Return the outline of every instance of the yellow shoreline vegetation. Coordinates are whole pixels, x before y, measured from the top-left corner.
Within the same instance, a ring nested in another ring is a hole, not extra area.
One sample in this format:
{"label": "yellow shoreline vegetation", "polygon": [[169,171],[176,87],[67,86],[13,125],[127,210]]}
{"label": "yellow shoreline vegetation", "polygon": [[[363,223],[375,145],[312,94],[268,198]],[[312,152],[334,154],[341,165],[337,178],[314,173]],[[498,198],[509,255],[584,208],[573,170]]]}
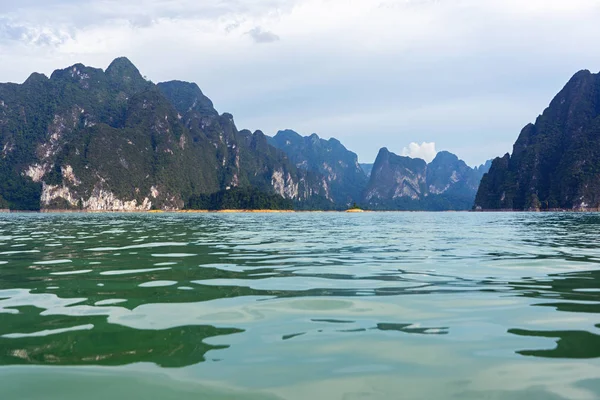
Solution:
{"label": "yellow shoreline vegetation", "polygon": [[[38,211],[0,209],[0,214],[9,213],[90,213],[124,213],[139,214],[146,213],[150,214],[167,213],[187,213],[191,214],[202,213],[267,213],[271,214],[284,213],[369,213],[373,212],[396,213],[443,212],[441,213],[474,212],[469,210],[459,211],[433,211],[401,210],[379,210],[375,211],[352,208],[347,210],[273,210],[265,209],[259,210],[239,209],[211,210],[73,210],[45,209]],[[600,212],[600,209],[588,209],[586,210],[563,210],[541,211],[544,212],[573,212],[577,213],[596,212]],[[532,211],[488,210],[476,212],[532,212]]]}

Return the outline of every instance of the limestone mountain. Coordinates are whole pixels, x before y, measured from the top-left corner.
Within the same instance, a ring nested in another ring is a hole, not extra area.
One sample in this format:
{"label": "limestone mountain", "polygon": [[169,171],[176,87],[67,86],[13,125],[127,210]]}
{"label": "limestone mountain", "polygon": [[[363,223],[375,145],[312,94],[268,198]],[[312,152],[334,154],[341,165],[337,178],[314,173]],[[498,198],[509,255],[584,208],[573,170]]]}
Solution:
{"label": "limestone mountain", "polygon": [[471,208],[481,177],[481,170],[476,170],[470,167],[455,155],[445,151],[439,152],[432,162],[428,164],[422,159],[399,156],[391,152],[386,148],[382,148],[379,153],[372,169],[371,177],[364,196],[363,202],[371,208],[378,209],[423,210],[466,210]]}
{"label": "limestone mountain", "polygon": [[233,121],[233,116],[227,113],[219,115],[210,100],[204,95],[196,84],[177,81],[158,83],[158,87],[169,101],[174,105],[181,119],[192,135],[195,143],[208,143],[215,154],[219,167],[217,174],[220,189],[250,186],[268,192],[274,191],[285,198],[300,201],[306,201],[314,197],[326,200],[329,187],[322,177],[295,167],[288,159],[284,152],[269,145],[267,136],[261,131],[251,132],[247,130],[238,131]]}
{"label": "limestone mountain", "polygon": [[269,140],[270,144],[286,153],[291,162],[299,168],[307,170],[324,177],[330,190],[330,196],[340,207],[346,207],[354,202],[359,202],[368,180],[366,175],[358,163],[358,158],[356,154],[350,151],[339,141],[333,138],[326,140],[315,134],[305,137],[292,130],[282,130]]}
{"label": "limestone mountain", "polygon": [[134,65],[125,58],[118,58],[105,71],[79,64],[53,73],[50,78],[40,74],[33,74],[22,84],[0,84],[0,201],[12,209],[38,209],[141,210],[153,208],[176,209],[184,207],[193,196],[213,193],[235,187],[254,187],[299,202],[315,197],[325,199],[329,188],[323,178],[299,169],[288,161],[284,153],[270,146],[262,133],[238,132],[231,115],[218,113],[210,101],[195,84],[176,81],[156,85],[144,79]]}
{"label": "limestone mountain", "polygon": [[475,202],[476,209],[513,209],[518,210],[557,209],[594,209],[600,207],[600,74],[593,74],[588,71],[580,71],[573,76],[534,123],[526,126],[521,132],[513,147],[512,155],[508,154],[494,160],[489,173],[483,177]]}

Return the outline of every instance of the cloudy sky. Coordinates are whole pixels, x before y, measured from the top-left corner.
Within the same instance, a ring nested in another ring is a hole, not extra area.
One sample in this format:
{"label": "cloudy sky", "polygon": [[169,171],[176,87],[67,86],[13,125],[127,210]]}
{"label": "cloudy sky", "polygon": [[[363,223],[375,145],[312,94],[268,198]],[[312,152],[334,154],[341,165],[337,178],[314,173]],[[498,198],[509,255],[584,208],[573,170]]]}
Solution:
{"label": "cloudy sky", "polygon": [[307,135],[314,132],[325,138],[336,137],[358,154],[361,162],[372,162],[381,146],[397,153],[430,157],[434,149],[452,151],[472,166],[509,151],[521,128],[536,117],[578,69],[600,70],[600,0],[135,0],[0,0],[0,81],[23,82],[32,71],[47,73],[78,62],[104,68],[117,56],[128,56],[146,77],[156,82],[173,79],[196,81],[221,112],[232,112],[239,128],[260,129],[269,135],[287,127]]}

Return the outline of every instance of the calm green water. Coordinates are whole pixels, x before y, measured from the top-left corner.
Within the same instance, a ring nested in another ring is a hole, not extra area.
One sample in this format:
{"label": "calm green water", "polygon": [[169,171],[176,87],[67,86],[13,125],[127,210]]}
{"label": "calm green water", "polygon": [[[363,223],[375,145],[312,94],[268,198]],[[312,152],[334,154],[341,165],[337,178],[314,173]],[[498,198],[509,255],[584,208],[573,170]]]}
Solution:
{"label": "calm green water", "polygon": [[0,399],[30,399],[514,399],[600,399],[600,214],[387,213],[327,214],[0,215]]}

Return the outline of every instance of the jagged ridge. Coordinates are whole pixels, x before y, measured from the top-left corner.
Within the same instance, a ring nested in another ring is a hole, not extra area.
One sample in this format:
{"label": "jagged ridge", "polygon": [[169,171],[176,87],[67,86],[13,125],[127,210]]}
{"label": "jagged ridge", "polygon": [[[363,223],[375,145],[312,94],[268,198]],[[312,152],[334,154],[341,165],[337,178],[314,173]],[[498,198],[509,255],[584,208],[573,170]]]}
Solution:
{"label": "jagged ridge", "polygon": [[443,151],[438,153],[433,161],[428,164],[422,159],[399,156],[391,152],[386,148],[382,147],[373,166],[368,186],[364,196],[363,202],[371,208],[378,209],[427,210],[439,211],[444,210],[466,210],[471,208],[481,176],[486,172],[485,165],[474,170],[452,153]]}

